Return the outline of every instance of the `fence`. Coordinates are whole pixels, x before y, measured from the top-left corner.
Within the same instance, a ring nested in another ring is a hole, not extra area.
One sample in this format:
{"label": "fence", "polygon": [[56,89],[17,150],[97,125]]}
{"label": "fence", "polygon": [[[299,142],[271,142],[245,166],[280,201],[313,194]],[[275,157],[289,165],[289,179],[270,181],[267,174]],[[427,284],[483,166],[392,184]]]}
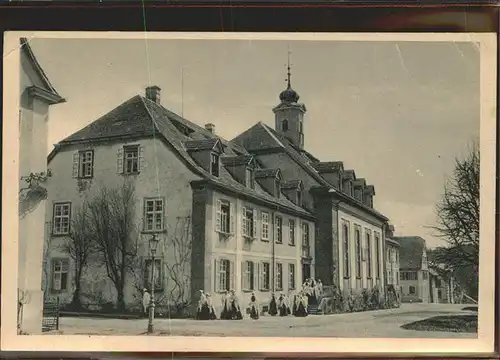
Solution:
{"label": "fence", "polygon": [[48,302],[44,303],[43,310],[42,332],[46,332],[54,330],[59,330],[59,323],[60,307],[59,298],[54,302]]}

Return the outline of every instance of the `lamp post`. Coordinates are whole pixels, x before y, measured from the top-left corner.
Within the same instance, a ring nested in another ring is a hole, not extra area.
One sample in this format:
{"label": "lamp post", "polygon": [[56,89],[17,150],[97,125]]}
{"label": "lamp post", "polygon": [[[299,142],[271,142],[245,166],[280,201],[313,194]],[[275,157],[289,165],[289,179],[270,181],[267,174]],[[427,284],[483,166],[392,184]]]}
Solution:
{"label": "lamp post", "polygon": [[154,318],[155,302],[155,257],[157,248],[159,241],[155,234],[149,239],[149,245],[151,257],[151,292],[149,308],[148,334],[153,333],[154,329],[153,322]]}

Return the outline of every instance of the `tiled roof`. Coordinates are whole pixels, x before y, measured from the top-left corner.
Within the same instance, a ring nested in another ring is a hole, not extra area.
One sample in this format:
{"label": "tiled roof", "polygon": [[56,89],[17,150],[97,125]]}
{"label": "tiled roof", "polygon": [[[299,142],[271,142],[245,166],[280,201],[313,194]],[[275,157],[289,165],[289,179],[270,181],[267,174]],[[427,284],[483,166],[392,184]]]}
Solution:
{"label": "tiled roof", "polygon": [[353,170],[344,170],[343,174],[342,175],[344,179],[346,179],[355,180],[356,178],[355,171]]}
{"label": "tiled roof", "polygon": [[420,270],[422,265],[422,260],[423,252],[426,247],[426,243],[424,239],[418,236],[404,236],[402,237],[394,237],[393,240],[396,240],[400,245],[400,253],[399,257],[400,261],[400,269],[416,270]]}
{"label": "tiled roof", "polygon": [[[204,128],[192,123],[148,99],[138,95],[126,101],[91,124],[63,140],[59,144],[49,157],[53,157],[62,146],[71,142],[98,140],[104,138],[130,136],[144,137],[149,136],[159,136],[171,145],[174,150],[190,168],[204,179],[208,180],[217,185],[234,192],[262,201],[278,205],[282,208],[289,209],[307,216],[312,216],[310,212],[296,205],[284,197],[277,198],[270,195],[255,183],[255,189],[251,189],[241,184],[231,176],[225,167],[221,166],[219,177],[215,177],[198,165],[188,153],[185,145],[214,143],[218,139],[225,147],[224,151],[225,155],[234,156],[241,154],[249,155],[247,151],[239,146],[221,138]],[[179,129],[175,121],[191,129],[189,137]]]}
{"label": "tiled roof", "polygon": [[280,172],[280,170],[278,169],[259,169],[255,171],[255,177],[258,178],[276,177]]}
{"label": "tiled roof", "polygon": [[205,139],[203,140],[194,140],[186,141],[185,140],[184,145],[187,151],[195,151],[210,150],[214,148],[218,141],[218,139]]}
{"label": "tiled roof", "polygon": [[[311,187],[323,186],[331,189],[332,185],[323,178],[317,169],[318,163],[313,162],[307,160],[306,156],[302,155],[300,150],[285,137],[278,133],[274,130],[261,122],[259,122],[231,141],[246,148],[251,153],[258,153],[261,151],[267,151],[276,149],[280,149],[284,151],[318,183]],[[374,209],[370,208],[353,198],[349,197],[350,201],[354,202],[369,212],[387,221],[385,216]],[[331,162],[339,167],[342,162]],[[347,195],[338,192],[339,195],[347,198]],[[328,164],[326,163],[319,163],[320,164]]]}
{"label": "tiled roof", "polygon": [[[121,104],[117,107],[102,116],[87,126],[69,136],[60,142],[62,144],[69,142],[80,141],[85,141],[91,139],[95,139],[125,136],[132,134],[139,136],[152,136],[157,130],[140,96],[136,96]],[[170,132],[176,129],[171,125]]]}
{"label": "tiled roof", "polygon": [[355,186],[360,186],[365,187],[366,185],[366,180],[363,178],[357,178],[354,182],[354,186],[357,187]]}
{"label": "tiled roof", "polygon": [[222,163],[226,166],[230,166],[247,165],[253,160],[253,156],[251,155],[237,155],[235,156],[227,156],[221,157],[221,159]]}
{"label": "tiled roof", "polygon": [[343,170],[343,162],[339,161],[334,161],[330,162],[319,162],[314,164],[315,169],[319,172],[323,172],[334,171]]}
{"label": "tiled roof", "polygon": [[291,189],[298,188],[300,187],[302,183],[301,180],[286,180],[281,182],[281,188],[286,189]]}
{"label": "tiled roof", "polygon": [[373,185],[369,185],[365,187],[365,192],[366,192],[372,195],[375,195],[375,189]]}
{"label": "tiled roof", "polygon": [[386,242],[394,246],[399,248],[400,246],[399,242],[397,242],[397,241],[390,238],[386,238],[386,240],[385,238]]}

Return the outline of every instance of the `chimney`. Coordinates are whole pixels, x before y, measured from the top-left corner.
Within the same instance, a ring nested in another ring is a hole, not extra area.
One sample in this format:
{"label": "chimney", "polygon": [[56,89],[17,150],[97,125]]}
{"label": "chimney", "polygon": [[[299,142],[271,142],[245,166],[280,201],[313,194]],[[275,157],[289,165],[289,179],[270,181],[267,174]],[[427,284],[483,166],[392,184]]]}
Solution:
{"label": "chimney", "polygon": [[215,134],[215,125],[211,123],[209,123],[205,125],[205,129],[209,131],[213,134]]}
{"label": "chimney", "polygon": [[162,103],[161,102],[160,94],[161,92],[161,88],[155,85],[154,86],[150,86],[146,88],[145,92],[146,98],[158,104]]}

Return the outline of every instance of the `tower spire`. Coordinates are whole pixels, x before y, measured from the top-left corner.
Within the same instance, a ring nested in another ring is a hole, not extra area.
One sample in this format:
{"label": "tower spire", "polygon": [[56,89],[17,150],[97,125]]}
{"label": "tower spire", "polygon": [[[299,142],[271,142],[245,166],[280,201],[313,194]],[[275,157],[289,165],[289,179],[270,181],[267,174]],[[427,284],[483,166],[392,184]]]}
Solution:
{"label": "tower spire", "polygon": [[288,46],[288,54],[287,71],[287,88],[290,89],[291,87],[291,65],[290,61],[291,57],[291,52],[290,43]]}
{"label": "tower spire", "polygon": [[290,44],[288,44],[288,48],[287,59],[288,57],[287,66],[287,76],[286,83],[287,81],[287,86],[285,90],[281,92],[279,97],[282,103],[297,103],[299,99],[299,96],[297,92],[292,89],[291,80],[291,49]]}

